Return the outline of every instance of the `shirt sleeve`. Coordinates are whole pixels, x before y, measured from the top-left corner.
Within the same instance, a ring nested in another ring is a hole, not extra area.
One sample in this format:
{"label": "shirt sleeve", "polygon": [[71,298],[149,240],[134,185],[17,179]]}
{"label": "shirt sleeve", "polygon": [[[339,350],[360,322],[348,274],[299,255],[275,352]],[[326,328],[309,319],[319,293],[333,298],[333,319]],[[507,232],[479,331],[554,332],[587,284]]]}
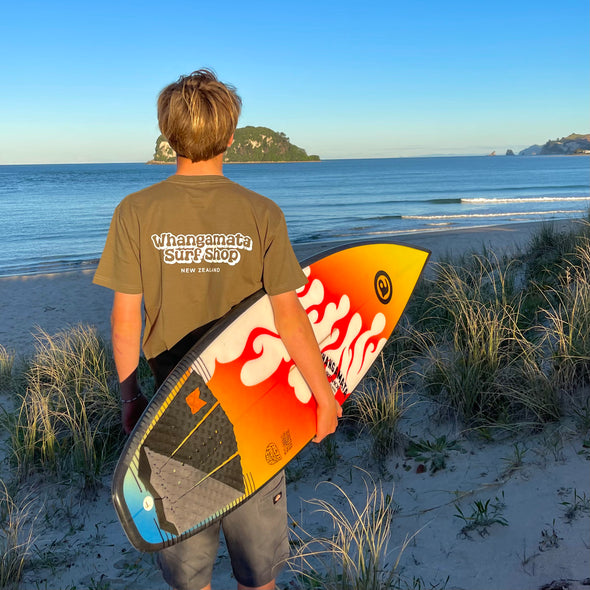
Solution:
{"label": "shirt sleeve", "polygon": [[97,269],[93,279],[94,283],[122,293],[131,294],[138,294],[143,292],[140,263],[137,223],[121,203],[115,210],[107,237],[104,250]]}
{"label": "shirt sleeve", "polygon": [[286,224],[283,213],[279,210],[279,215],[273,228],[273,238],[265,251],[263,277],[263,285],[266,292],[270,295],[277,295],[300,288],[307,283],[307,277],[303,272],[295,254],[289,238]]}

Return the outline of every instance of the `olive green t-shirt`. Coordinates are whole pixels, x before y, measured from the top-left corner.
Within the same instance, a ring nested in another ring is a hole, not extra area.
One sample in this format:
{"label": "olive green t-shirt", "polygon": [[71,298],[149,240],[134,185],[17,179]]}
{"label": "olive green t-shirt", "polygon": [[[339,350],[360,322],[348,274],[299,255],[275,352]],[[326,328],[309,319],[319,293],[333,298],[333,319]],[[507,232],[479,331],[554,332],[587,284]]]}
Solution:
{"label": "olive green t-shirt", "polygon": [[222,316],[243,299],[262,288],[271,296],[299,288],[307,282],[289,240],[283,213],[274,202],[235,183],[223,176],[174,176],[126,197],[115,210],[102,256],[94,278],[95,283],[126,294],[143,294],[145,317],[143,348],[148,359],[170,348],[191,331]]}

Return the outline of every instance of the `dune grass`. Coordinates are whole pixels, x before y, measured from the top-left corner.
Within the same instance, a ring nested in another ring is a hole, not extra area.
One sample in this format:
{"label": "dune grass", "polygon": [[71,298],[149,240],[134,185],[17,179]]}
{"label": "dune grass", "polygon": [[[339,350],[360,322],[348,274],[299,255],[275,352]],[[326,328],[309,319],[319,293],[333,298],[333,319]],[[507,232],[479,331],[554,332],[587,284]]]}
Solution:
{"label": "dune grass", "polygon": [[27,561],[29,557],[35,540],[33,528],[36,518],[32,511],[32,498],[26,497],[22,500],[17,500],[1,479],[0,482],[0,588],[18,588]]}
{"label": "dune grass", "polygon": [[78,326],[52,336],[39,331],[35,352],[23,371],[23,388],[17,395],[20,409],[15,415],[6,415],[5,420],[10,436],[10,445],[18,476],[22,478],[34,471],[47,471],[69,479],[78,480],[83,487],[93,487],[103,473],[105,468],[114,458],[121,442],[119,405],[114,386],[112,361],[108,350],[92,328]]}
{"label": "dune grass", "polygon": [[392,521],[395,514],[395,506],[392,493],[384,493],[381,484],[376,483],[370,478],[364,478],[366,496],[363,504],[358,507],[350,496],[339,486],[331,482],[324,482],[325,485],[333,486],[339,497],[334,503],[319,499],[313,499],[308,502],[313,508],[319,519],[327,519],[334,534],[323,536],[304,532],[298,535],[296,551],[289,563],[299,580],[300,588],[330,590],[392,590],[400,588],[399,560],[410,539],[404,539],[400,549],[390,553],[389,548]]}
{"label": "dune grass", "polygon": [[579,222],[574,229],[559,231],[550,223],[543,224],[532,237],[523,257],[526,261],[527,277],[528,283],[544,290],[551,287],[557,287],[560,283],[563,276],[572,263],[576,262],[577,257],[576,253],[580,244],[586,241],[590,235],[590,225],[587,219]]}
{"label": "dune grass", "polygon": [[522,295],[516,287],[515,263],[504,263],[495,256],[484,257],[474,256],[470,269],[442,263],[438,270],[438,284],[430,298],[431,307],[441,326],[437,345],[429,350],[429,364],[425,374],[426,390],[443,404],[447,405],[468,424],[476,427],[520,422],[545,422],[559,417],[558,399],[542,366],[542,343],[534,337],[534,332],[523,328],[527,323],[521,308]]}
{"label": "dune grass", "polygon": [[564,391],[578,390],[590,383],[590,255],[588,223],[580,223],[574,230],[559,233],[549,224],[543,225],[525,250],[517,256],[500,258],[490,251],[439,264],[419,307],[420,315],[414,319],[419,331],[415,334],[428,361],[424,373],[424,389],[435,399],[458,415],[470,427],[513,427],[526,424],[539,425],[559,419],[563,412]]}
{"label": "dune grass", "polygon": [[588,385],[590,381],[590,242],[584,238],[576,247],[574,260],[565,262],[563,272],[557,285],[548,291],[547,300],[548,306],[545,312],[548,319],[545,329],[550,344],[554,371],[553,376],[559,387],[570,390]]}
{"label": "dune grass", "polygon": [[407,408],[407,404],[404,389],[406,382],[406,372],[396,370],[395,364],[386,362],[383,352],[373,370],[349,399],[349,405],[347,409],[347,415],[360,425],[361,430],[366,430],[370,435],[372,442],[371,452],[374,459],[381,461],[385,460],[402,441],[398,425],[400,420]]}
{"label": "dune grass", "polygon": [[13,371],[15,360],[15,354],[4,347],[5,346],[0,345],[0,390],[8,389],[12,384]]}

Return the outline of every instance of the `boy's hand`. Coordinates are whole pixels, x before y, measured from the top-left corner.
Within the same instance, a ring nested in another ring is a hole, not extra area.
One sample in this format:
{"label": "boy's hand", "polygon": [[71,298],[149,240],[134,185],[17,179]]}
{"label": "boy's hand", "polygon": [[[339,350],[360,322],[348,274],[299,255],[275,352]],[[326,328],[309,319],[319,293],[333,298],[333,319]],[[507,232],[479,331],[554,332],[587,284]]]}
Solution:
{"label": "boy's hand", "polygon": [[317,418],[316,435],[311,441],[315,443],[319,443],[327,436],[335,432],[338,424],[338,418],[342,417],[342,408],[333,396],[327,403],[317,404]]}

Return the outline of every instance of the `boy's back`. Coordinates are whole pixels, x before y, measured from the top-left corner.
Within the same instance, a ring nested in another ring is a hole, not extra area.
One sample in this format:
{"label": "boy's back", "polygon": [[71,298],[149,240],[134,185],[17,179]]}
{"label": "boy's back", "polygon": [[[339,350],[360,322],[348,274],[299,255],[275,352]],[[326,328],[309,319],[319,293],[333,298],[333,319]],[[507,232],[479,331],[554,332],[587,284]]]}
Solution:
{"label": "boy's back", "polygon": [[103,255],[94,281],[113,290],[129,293],[143,293],[145,312],[144,352],[149,359],[172,347],[190,331],[221,317],[235,305],[262,288],[271,295],[295,289],[305,282],[305,278],[293,253],[282,212],[274,202],[235,183],[223,176],[188,176],[174,175],[166,180],[126,197],[116,209]]}
{"label": "boy's back", "polygon": [[[143,348],[158,386],[213,320],[222,316],[234,305],[262,287],[269,293],[277,330],[287,350],[304,377],[317,402],[316,443],[335,430],[341,410],[332,393],[314,334],[294,290],[307,282],[293,252],[282,212],[273,202],[234,183],[222,176],[223,154],[232,141],[242,102],[232,87],[220,83],[212,72],[202,69],[165,87],[157,100],[160,129],[178,155],[176,173],[168,179],[124,199],[115,212],[94,282],[115,290],[111,319],[113,351],[120,383],[123,428],[130,433],[147,404],[137,380],[143,308],[145,320]],[[288,553],[285,475],[280,474],[223,520],[222,524],[238,588],[271,589]],[[208,589],[219,539],[219,522],[193,537],[163,550],[157,558],[165,580],[177,590]]]}

